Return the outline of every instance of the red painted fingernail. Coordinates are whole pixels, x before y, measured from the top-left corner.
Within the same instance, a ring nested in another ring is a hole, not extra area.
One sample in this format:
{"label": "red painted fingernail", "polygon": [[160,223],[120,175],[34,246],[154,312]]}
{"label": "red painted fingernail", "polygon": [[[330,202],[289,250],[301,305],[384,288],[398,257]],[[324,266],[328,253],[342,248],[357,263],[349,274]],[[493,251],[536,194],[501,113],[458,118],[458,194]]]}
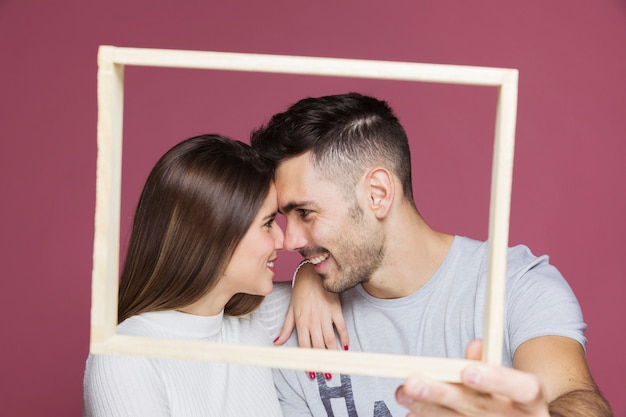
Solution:
{"label": "red painted fingernail", "polygon": [[344,345],[343,348],[346,352],[348,349],[348,345]]}
{"label": "red painted fingernail", "polygon": [[326,380],[328,380],[332,379],[332,374],[330,373],[324,373],[324,376]]}
{"label": "red painted fingernail", "polygon": [[273,340],[273,343],[277,343],[276,342],[280,337],[281,336],[277,337]]}
{"label": "red painted fingernail", "polygon": [[308,375],[310,379],[314,380],[316,377],[316,373],[314,372],[308,372]]}

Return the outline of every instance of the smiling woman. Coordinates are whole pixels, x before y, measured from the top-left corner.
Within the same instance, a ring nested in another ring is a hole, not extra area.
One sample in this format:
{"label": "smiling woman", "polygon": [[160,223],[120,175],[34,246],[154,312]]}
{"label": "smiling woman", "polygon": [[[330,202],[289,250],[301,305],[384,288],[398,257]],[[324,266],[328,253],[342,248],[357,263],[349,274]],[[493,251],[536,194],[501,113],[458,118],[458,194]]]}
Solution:
{"label": "smiling woman", "polygon": [[[288,286],[273,292],[273,263],[283,244],[283,232],[275,222],[277,199],[271,171],[248,145],[217,135],[204,135],[188,139],[175,146],[160,159],[150,173],[141,195],[135,215],[129,248],[120,283],[117,332],[124,335],[248,344],[269,344],[282,325],[290,292]],[[87,362],[84,384],[85,414],[89,416],[148,415],[152,416],[195,415],[233,416],[248,415],[281,415],[269,368],[123,356],[90,355]],[[258,311],[252,313],[269,293],[273,293]],[[233,393],[245,392],[244,397]]]}

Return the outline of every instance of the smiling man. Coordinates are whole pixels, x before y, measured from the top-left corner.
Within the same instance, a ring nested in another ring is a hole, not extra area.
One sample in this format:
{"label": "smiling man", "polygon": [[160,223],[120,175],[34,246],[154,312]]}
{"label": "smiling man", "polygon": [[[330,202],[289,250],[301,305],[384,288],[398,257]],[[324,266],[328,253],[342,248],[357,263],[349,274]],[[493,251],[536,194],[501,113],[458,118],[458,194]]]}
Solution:
{"label": "smiling man", "polygon": [[[268,125],[253,133],[252,147],[274,162],[279,209],[287,218],[283,248],[298,251],[311,262],[328,291],[340,292],[351,350],[459,358],[479,355],[481,346],[473,341],[483,336],[484,300],[487,272],[487,243],[432,230],[418,211],[413,198],[409,144],[405,132],[386,102],[351,92],[350,94],[303,99],[284,112],[274,115]],[[548,263],[547,256],[535,257],[527,247],[519,245],[508,251],[504,366],[482,366],[464,370],[463,384],[436,383],[412,379],[395,394],[401,380],[344,375],[327,380],[320,375],[310,380],[305,373],[283,370],[275,372],[275,381],[285,416],[405,416],[407,407],[421,416],[455,415],[474,416],[504,415],[549,416],[611,416],[611,411],[592,380],[585,357],[585,324],[576,298],[558,270]]]}

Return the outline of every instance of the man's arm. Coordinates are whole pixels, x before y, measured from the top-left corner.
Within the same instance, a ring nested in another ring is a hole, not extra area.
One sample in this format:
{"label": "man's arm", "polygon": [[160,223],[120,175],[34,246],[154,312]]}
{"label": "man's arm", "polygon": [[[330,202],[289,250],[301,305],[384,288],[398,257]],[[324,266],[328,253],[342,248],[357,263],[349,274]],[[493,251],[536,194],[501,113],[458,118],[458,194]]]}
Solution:
{"label": "man's arm", "polygon": [[[412,411],[423,417],[443,415],[453,410],[460,415],[469,417],[488,416],[579,417],[612,417],[613,413],[605,399],[600,395],[588,369],[583,349],[577,342],[567,338],[550,336],[530,340],[519,347],[514,358],[515,369],[478,363],[469,366],[462,372],[462,384],[452,384],[409,378],[396,392],[397,400]],[[474,341],[468,346],[467,359],[478,359],[481,355],[482,343]]]}
{"label": "man's arm", "polygon": [[591,375],[582,346],[577,342],[566,337],[546,336],[529,340],[520,346],[514,355],[514,368],[537,375],[544,385],[549,406],[550,415],[554,417],[568,417],[613,416],[609,405],[600,393]]}

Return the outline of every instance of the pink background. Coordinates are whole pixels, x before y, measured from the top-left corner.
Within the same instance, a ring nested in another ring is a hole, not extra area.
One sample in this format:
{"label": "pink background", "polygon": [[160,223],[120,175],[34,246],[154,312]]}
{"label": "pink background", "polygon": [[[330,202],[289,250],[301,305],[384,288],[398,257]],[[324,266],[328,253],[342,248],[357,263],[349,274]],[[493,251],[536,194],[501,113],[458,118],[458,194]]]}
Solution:
{"label": "pink background", "polygon": [[[0,304],[2,320],[0,350],[0,416],[79,416],[82,409],[82,375],[88,350],[96,160],[96,53],[99,45],[282,54],[488,66],[518,68],[520,72],[518,121],[511,218],[510,244],[525,243],[537,254],[548,253],[578,294],[589,328],[588,356],[595,378],[619,416],[626,416],[625,383],[625,319],[626,176],[626,1],[528,0],[523,2],[426,0],[243,1],[83,1],[43,2],[28,0],[0,0]],[[251,130],[275,112],[303,96],[359,90],[391,101],[412,139],[416,202],[428,221],[439,230],[486,239],[490,166],[496,92],[491,88],[293,76],[127,67],[126,75],[123,217],[123,241],[139,190],[152,164],[169,146],[196,133],[217,132],[245,140]],[[288,278],[297,257],[282,256],[279,277]]]}

